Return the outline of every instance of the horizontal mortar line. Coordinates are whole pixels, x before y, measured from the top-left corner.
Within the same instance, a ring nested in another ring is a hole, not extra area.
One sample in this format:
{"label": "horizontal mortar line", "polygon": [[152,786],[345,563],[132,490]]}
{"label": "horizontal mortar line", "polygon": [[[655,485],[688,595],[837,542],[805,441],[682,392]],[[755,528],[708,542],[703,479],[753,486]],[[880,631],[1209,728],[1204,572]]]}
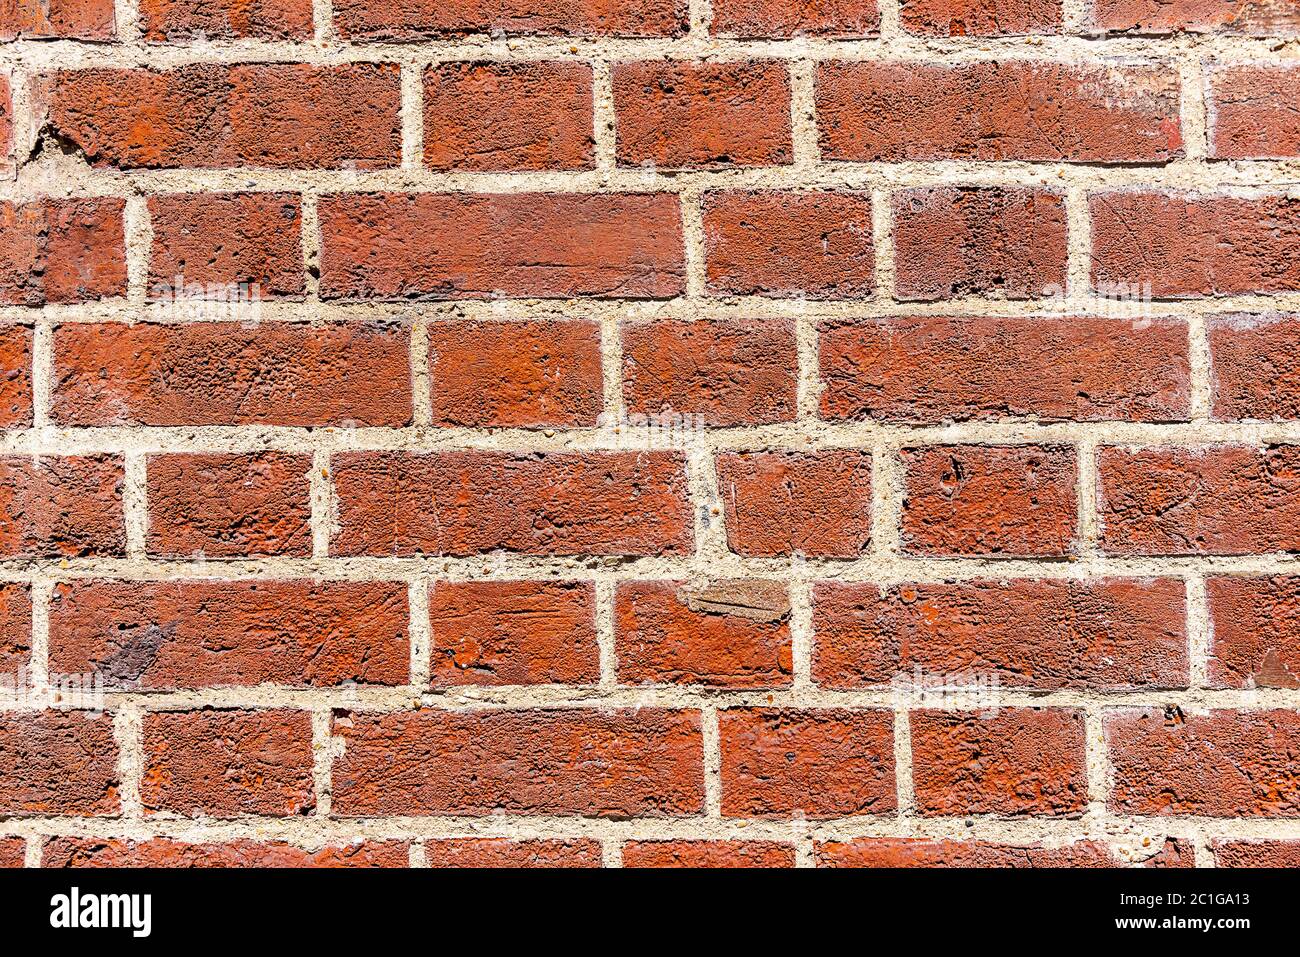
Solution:
{"label": "horizontal mortar line", "polygon": [[1043,579],[1083,580],[1112,577],[1179,578],[1196,575],[1257,576],[1300,574],[1300,556],[1280,553],[1248,556],[1093,556],[1077,559],[1001,559],[994,557],[935,558],[891,554],[850,559],[750,558],[733,554],[671,557],[532,556],[498,551],[473,556],[359,557],[230,559],[88,558],[0,561],[0,582],[56,582],[96,578],[127,581],[300,579],[346,581],[414,581],[426,576],[438,581],[574,580],[597,581],[689,580],[750,578],[786,581],[794,568],[802,578],[817,581],[874,583],[880,585],[990,579],[996,580]]}
{"label": "horizontal mortar line", "polygon": [[[104,691],[103,707],[75,709],[116,711],[129,706],[152,712],[216,708],[239,709],[341,709],[359,713],[392,713],[418,708],[456,712],[545,709],[598,711],[651,709],[696,710],[707,706],[721,708],[837,708],[879,710],[898,708],[979,714],[1002,708],[1078,708],[1094,706],[1111,711],[1181,707],[1190,714],[1214,709],[1256,712],[1300,709],[1300,690],[1272,688],[1252,689],[1146,689],[1127,691],[1066,690],[1036,692],[1024,689],[979,687],[968,693],[953,691],[939,700],[940,692],[934,690],[932,699],[896,692],[886,684],[865,690],[839,690],[823,687],[775,687],[746,690],[716,689],[697,686],[623,685],[613,687],[565,685],[482,687],[473,686],[428,690],[411,687],[348,686],[310,689],[273,685],[244,688],[227,687],[185,691],[131,692]],[[16,714],[50,709],[49,701],[15,698],[8,691],[0,692],[0,711]]]}
{"label": "horizontal mortar line", "polygon": [[[718,169],[645,168],[622,166],[612,170],[521,172],[442,172],[425,169],[392,168],[361,171],[325,169],[301,170],[259,168],[121,170],[60,163],[58,195],[129,197],[135,195],[225,191],[299,192],[307,190],[329,194],[356,194],[374,192],[461,194],[573,193],[578,194],[642,193],[750,189],[805,191],[816,189],[903,189],[924,187],[997,186],[1063,191],[1072,186],[1099,192],[1130,189],[1253,196],[1300,187],[1300,160],[1210,161],[1181,160],[1165,164],[1099,164],[1054,162],[936,160],[890,162],[825,160],[815,166],[787,165]],[[17,179],[0,185],[0,200],[20,202],[46,198],[53,180],[37,173],[40,163],[21,168]]]}
{"label": "horizontal mortar line", "polygon": [[1054,847],[1086,839],[1141,846],[1143,838],[1189,837],[1200,827],[1212,838],[1261,839],[1300,839],[1300,820],[1185,817],[1108,816],[1100,825],[1079,819],[1029,818],[998,818],[985,815],[899,818],[891,814],[823,820],[685,817],[614,820],[568,816],[495,815],[486,817],[427,816],[297,818],[189,819],[151,816],[137,822],[111,818],[29,818],[0,820],[0,835],[144,839],[160,837],[196,842],[217,842],[241,839],[284,841],[302,846],[361,840],[413,840],[459,838],[558,839],[590,837],[623,840],[743,839],[791,841],[793,828],[817,840],[843,841],[858,838],[918,838],[1039,843]]}
{"label": "horizontal mortar line", "polygon": [[1039,34],[999,37],[930,37],[903,33],[897,36],[830,39],[807,37],[747,39],[723,35],[664,37],[599,37],[522,35],[425,38],[388,42],[365,38],[321,44],[309,41],[213,40],[200,43],[127,45],[66,40],[19,40],[6,43],[0,64],[53,69],[100,67],[170,67],[195,63],[288,62],[339,64],[354,62],[387,62],[415,64],[477,60],[582,59],[633,60],[637,59],[780,60],[874,60],[884,58],[938,62],[955,62],[1016,59],[1053,60],[1091,65],[1116,60],[1147,62],[1192,54],[1215,59],[1245,58],[1280,63],[1295,63],[1298,54],[1286,38],[1193,34],[1142,37],[1092,34]]}
{"label": "horizontal mortar line", "polygon": [[1052,320],[1080,317],[1111,319],[1117,322],[1141,322],[1152,319],[1180,319],[1192,314],[1205,316],[1300,311],[1299,292],[1211,297],[1181,300],[1149,300],[1107,297],[1103,294],[1029,300],[962,298],[934,301],[896,302],[880,296],[851,300],[711,296],[648,300],[602,299],[462,299],[406,301],[360,300],[318,302],[278,299],[243,304],[201,300],[174,304],[139,304],[119,299],[72,305],[0,306],[0,322],[28,324],[43,320],[62,325],[111,322],[174,324],[239,323],[251,334],[261,322],[309,324],[316,327],[336,322],[368,322],[408,324],[420,319],[436,322],[474,321],[581,320],[613,324],[660,319],[810,319],[817,322],[935,317],[964,318],[974,316]]}
{"label": "horizontal mortar line", "polygon": [[27,428],[0,433],[0,454],[35,457],[133,452],[155,455],[206,452],[248,453],[272,450],[289,453],[343,455],[352,452],[430,454],[453,452],[536,453],[686,454],[729,451],[862,449],[878,444],[896,447],[961,444],[1000,445],[1097,443],[1102,446],[1140,447],[1286,444],[1300,442],[1300,419],[1283,422],[1042,422],[1029,419],[911,426],[878,421],[838,421],[807,419],[773,425],[728,427],[687,431],[682,422],[668,418],[662,426],[635,424],[613,428],[474,429],[458,427],[365,428],[242,426]]}

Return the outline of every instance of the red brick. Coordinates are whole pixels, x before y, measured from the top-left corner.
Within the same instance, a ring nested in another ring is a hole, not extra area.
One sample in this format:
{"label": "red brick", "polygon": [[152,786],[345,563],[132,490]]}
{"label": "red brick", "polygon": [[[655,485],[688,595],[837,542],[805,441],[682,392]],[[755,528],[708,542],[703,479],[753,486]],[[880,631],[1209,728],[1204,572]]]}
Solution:
{"label": "red brick", "polygon": [[831,321],[821,327],[819,350],[822,382],[821,415],[830,419],[870,419],[935,424],[948,420],[1028,418],[1046,420],[1167,422],[1190,418],[1190,370],[1187,326],[1181,321],[1164,319],[1132,321],[1109,318],[919,317],[868,321]]}
{"label": "red brick", "polygon": [[321,294],[324,298],[445,299],[500,297],[569,298],[577,297],[668,298],[683,292],[685,271],[681,220],[677,197],[669,194],[349,194],[324,197],[319,204],[321,231]]}
{"label": "red brick", "polygon": [[33,331],[30,326],[15,324],[0,325],[0,428],[7,429],[29,427],[33,421],[32,394],[32,349]]}
{"label": "red brick", "polygon": [[84,456],[0,456],[0,514],[8,518],[0,527],[0,558],[103,557],[124,555],[126,542],[122,500],[123,460],[117,455]]}
{"label": "red brick", "polygon": [[25,866],[26,839],[22,837],[7,837],[0,840],[0,868],[20,868]]}
{"label": "red brick", "polygon": [[623,866],[635,868],[789,868],[795,865],[794,847],[790,844],[767,841],[733,840],[647,840],[627,842],[622,849]]}
{"label": "red brick", "polygon": [[480,581],[455,583],[440,582],[433,586],[429,600],[432,641],[431,679],[433,687],[476,685],[595,684],[600,676],[599,652],[595,629],[595,589],[591,582]]}
{"label": "red brick", "polygon": [[139,6],[142,30],[146,40],[153,42],[173,42],[198,39],[234,39],[238,38],[311,40],[314,35],[313,9],[311,0],[183,0],[140,0]]}
{"label": "red brick", "polygon": [[834,160],[901,162],[910,160],[1049,161],[1096,163],[1163,163],[1181,156],[1178,74],[1166,67],[1097,67],[1026,61],[1013,61],[931,65],[917,62],[827,62],[820,66],[817,77],[817,109],[823,158]]}
{"label": "red brick", "polygon": [[20,205],[0,201],[0,305],[40,306],[49,303],[77,303],[125,295],[127,290],[123,220],[124,200],[108,197],[90,199],[40,200]]}
{"label": "red brick", "polygon": [[52,418],[66,426],[194,426],[219,425],[318,426],[405,426],[412,421],[412,390],[409,356],[409,328],[367,321],[314,324],[269,321],[255,326],[234,322],[207,321],[190,323],[70,323],[55,328]]}
{"label": "red brick", "polygon": [[900,18],[903,29],[914,34],[945,37],[1022,35],[1043,33],[1054,34],[1059,32],[1063,21],[1061,0],[941,0],[900,0]]}
{"label": "red brick", "polygon": [[0,10],[0,41],[31,38],[63,38],[93,41],[110,40],[116,37],[114,0],[10,0]]}
{"label": "red brick", "polygon": [[1300,550],[1300,446],[1274,445],[1261,449],[1243,444],[1193,448],[1103,448],[1099,456],[1101,541],[1103,549],[1114,554],[1148,555],[1226,555]]}
{"label": "red brick", "polygon": [[0,74],[0,157],[4,162],[4,171],[7,177],[12,175],[12,166],[10,165],[14,158],[13,129],[13,108],[10,81],[7,74]]}
{"label": "red brick", "polygon": [[1216,868],[1300,868],[1300,840],[1225,840],[1211,842]]}
{"label": "red brick", "polygon": [[146,815],[168,812],[188,816],[235,817],[245,814],[286,817],[309,814],[315,808],[311,717],[308,712],[291,710],[207,710],[188,712],[152,712],[143,716],[143,769],[139,792]]}
{"label": "red brick", "polygon": [[585,63],[540,61],[512,63],[446,63],[429,67],[424,74],[424,163],[437,170],[491,171],[591,169],[594,165],[592,68]]}
{"label": "red brick", "polygon": [[1212,687],[1239,688],[1300,688],[1300,578],[1276,576],[1264,578],[1211,578],[1206,582],[1211,626],[1209,680]]}
{"label": "red brick", "polygon": [[1300,714],[1290,710],[1256,711],[1217,710],[1196,716],[1173,706],[1160,709],[1118,711],[1107,716],[1105,729],[1113,782],[1109,805],[1113,813],[1129,815],[1186,815],[1235,818],[1300,817]]}
{"label": "red brick", "polygon": [[871,200],[868,193],[824,192],[732,191],[706,194],[702,203],[708,292],[718,295],[753,295],[823,299],[844,299],[870,296],[874,287],[874,254]]}
{"label": "red brick", "polygon": [[426,860],[430,867],[439,868],[599,868],[602,864],[601,843],[592,839],[546,840],[466,839],[429,841],[425,845]]}
{"label": "red brick", "polygon": [[40,711],[0,713],[0,766],[6,770],[0,777],[0,814],[10,817],[61,815],[82,816],[116,816],[120,809],[117,747],[113,733],[113,715],[72,711]]}
{"label": "red brick", "polygon": [[590,321],[510,320],[433,322],[428,328],[433,422],[439,426],[488,427],[595,426],[603,406],[600,324]]}
{"label": "red brick", "polygon": [[61,71],[48,79],[48,124],[68,145],[80,149],[94,166],[139,169],[254,167],[278,169],[352,168],[361,170],[394,167],[401,161],[399,64],[355,63],[337,66],[286,63],[190,64],[167,71],[110,68]]}
{"label": "red brick", "polygon": [[809,0],[713,0],[711,29],[714,34],[758,39],[800,36],[865,37],[878,35],[880,18],[875,0],[822,0],[816,3]]}
{"label": "red brick", "polygon": [[756,708],[719,711],[723,815],[731,817],[790,817],[799,813],[812,819],[890,813],[897,809],[894,773],[893,726],[892,713],[882,710],[804,709]]}
{"label": "red brick", "polygon": [[1300,69],[1284,67],[1236,67],[1215,69],[1210,73],[1207,108],[1209,116],[1210,157],[1220,159],[1272,159],[1291,158],[1300,155],[1300,119],[1291,106],[1300,99]]}
{"label": "red brick", "polygon": [[56,585],[49,615],[50,669],[66,674],[97,673],[107,689],[164,690],[273,683],[294,686],[328,687],[345,683],[406,685],[409,674],[408,614],[405,583],[283,581],[279,580],[119,582],[82,580]]}
{"label": "red brick", "polygon": [[1099,580],[1020,580],[1009,582],[911,583],[886,587],[873,584],[819,583],[815,589],[813,678],[820,685],[839,688],[868,687],[919,674],[976,682],[994,679],[1001,687],[1049,690],[1075,689],[1110,691],[1187,687],[1189,672],[1183,582],[1173,579],[1103,579]]}
{"label": "red brick", "polygon": [[1089,25],[1098,31],[1159,35],[1182,32],[1288,36],[1300,33],[1300,13],[1291,0],[1190,0],[1093,0]]}
{"label": "red brick", "polygon": [[[1138,865],[1144,867],[1193,867],[1193,852],[1190,846],[1175,839],[1166,839],[1157,845],[1155,855],[1128,859],[1102,841],[1080,840],[1059,846],[1017,845],[968,840],[893,838],[861,838],[844,842],[816,842],[814,851],[818,867],[889,868],[1107,868]],[[1142,854],[1148,854],[1151,848],[1143,848]]]}
{"label": "red brick", "polygon": [[627,684],[680,684],[743,688],[787,687],[792,681],[792,650],[789,626],[790,602],[787,589],[782,583],[762,581],[721,581],[709,583],[661,582],[627,582],[619,584],[616,595],[616,644],[620,682]]}
{"label": "red brick", "polygon": [[333,768],[333,814],[346,817],[386,815],[572,815],[619,818],[696,815],[703,810],[703,758],[699,713],[644,708],[633,711],[558,710],[457,712],[436,710],[374,714],[336,713],[333,734],[347,746]]}
{"label": "red brick", "polygon": [[702,62],[658,60],[654,61],[615,63],[612,68],[613,95],[617,120],[617,158],[619,165],[667,168],[722,168],[784,164],[793,162],[789,78],[784,65],[776,61]]}
{"label": "red brick", "polygon": [[953,816],[974,814],[1076,816],[1086,808],[1087,800],[1083,711],[1071,709],[1001,708],[994,713],[941,711],[913,711],[911,717],[913,780],[920,814]]}
{"label": "red brick", "polygon": [[989,187],[934,187],[900,191],[893,196],[896,256],[896,293],[899,299],[927,301],[972,296],[994,296],[1010,299],[1031,299],[1062,292],[1066,276],[1066,214],[1062,195],[1042,190]]}
{"label": "red brick", "polygon": [[754,452],[718,454],[717,465],[719,492],[724,505],[729,549],[739,554],[766,557],[797,554],[815,557],[852,558],[864,554],[871,540],[872,470],[870,453],[856,450],[834,449],[817,452]]}
{"label": "red brick", "polygon": [[1212,317],[1207,322],[1212,361],[1213,417],[1221,422],[1242,419],[1281,420],[1300,418],[1300,316],[1272,314]]}
{"label": "red brick", "polygon": [[1060,557],[1071,553],[1077,528],[1077,464],[1073,448],[1062,446],[965,446],[904,447],[900,453],[906,472],[906,494],[901,521],[902,542],[907,552],[930,555],[989,555],[1001,557]]}
{"label": "red brick", "polygon": [[329,844],[311,850],[278,841],[266,842],[238,839],[223,843],[207,843],[161,838],[138,841],[126,839],[65,836],[48,839],[42,849],[41,866],[71,868],[332,868],[375,867],[402,868],[408,866],[408,845],[398,841],[362,841]]}
{"label": "red brick", "polygon": [[334,0],[335,27],[344,39],[399,40],[477,33],[540,34],[566,34],[582,36],[670,37],[684,34],[688,25],[686,0],[580,0],[568,3],[539,3],[522,0],[371,0]]}
{"label": "red brick", "polygon": [[249,455],[216,453],[149,456],[147,467],[149,510],[147,548],[151,555],[184,557],[200,554],[215,558],[268,555],[310,556],[312,547],[309,475],[312,465],[311,456],[276,452],[262,452]]}
{"label": "red brick", "polygon": [[21,671],[30,667],[32,609],[30,587],[27,583],[15,582],[0,585],[0,686],[16,691],[26,686],[28,676]]}
{"label": "red brick", "polygon": [[1280,292],[1300,290],[1300,200],[1270,193],[1252,198],[1134,192],[1095,193],[1091,198],[1093,284],[1099,288],[1133,288],[1158,299]]}
{"label": "red brick", "polygon": [[623,392],[629,412],[654,416],[669,412],[701,417],[705,425],[716,426],[769,423],[792,420],[795,416],[797,361],[793,322],[786,320],[721,319],[717,320],[639,320],[623,324]]}
{"label": "red brick", "polygon": [[535,555],[590,555],[683,554],[692,550],[692,519],[682,456],[670,452],[554,453],[537,456],[492,452],[463,451],[422,455],[393,452],[358,452],[334,457],[339,529],[332,542],[335,555],[483,554],[500,549]]}
{"label": "red brick", "polygon": [[154,231],[149,278],[151,297],[171,301],[195,298],[218,299],[233,303],[282,296],[301,296],[305,288],[305,272],[301,249],[299,200],[296,195],[280,193],[185,194],[151,196],[148,205]]}

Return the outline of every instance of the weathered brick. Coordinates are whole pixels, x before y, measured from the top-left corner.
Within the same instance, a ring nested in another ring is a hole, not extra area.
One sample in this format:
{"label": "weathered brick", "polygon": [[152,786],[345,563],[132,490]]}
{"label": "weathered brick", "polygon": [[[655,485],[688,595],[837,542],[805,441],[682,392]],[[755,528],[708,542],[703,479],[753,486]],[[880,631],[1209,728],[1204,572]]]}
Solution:
{"label": "weathered brick", "polygon": [[269,322],[252,327],[236,322],[217,321],[189,323],[67,323],[56,328],[54,336],[54,380],[50,414],[63,426],[152,426],[261,425],[280,426],[404,426],[412,420],[412,388],[409,358],[409,328],[365,321],[316,324]]}
{"label": "weathered brick", "polygon": [[1290,36],[1300,33],[1300,12],[1290,0],[1133,0],[1092,0],[1089,24],[1096,32],[1128,32],[1147,35],[1162,35],[1183,32]]}
{"label": "weathered brick", "polygon": [[116,816],[120,810],[117,746],[113,734],[113,716],[107,712],[93,713],[74,711],[29,711],[0,713],[0,766],[6,770],[0,777],[0,814],[15,817],[58,815],[83,816]]}
{"label": "weathered brick", "polygon": [[1113,782],[1108,804],[1113,813],[1132,815],[1192,815],[1208,817],[1246,818],[1300,816],[1300,714],[1287,710],[1250,711],[1216,710],[1203,714],[1187,714],[1174,705],[1163,709],[1125,710],[1108,714],[1104,725]]}
{"label": "weathered brick", "polygon": [[80,580],[56,585],[49,613],[49,656],[51,669],[66,674],[96,673],[108,689],[159,690],[268,684],[333,687],[345,683],[389,685],[407,684],[409,671],[408,615],[405,583],[277,580],[119,582],[99,580]]}
{"label": "weathered brick", "polygon": [[1232,688],[1300,688],[1300,578],[1283,576],[1242,578],[1218,577],[1207,579],[1206,586],[1211,626],[1210,654],[1208,663],[1209,679],[1212,686]]}
{"label": "weathered brick", "polygon": [[701,418],[704,425],[721,426],[778,422],[795,418],[797,361],[793,322],[785,320],[726,319],[722,320],[639,320],[623,324],[623,393],[629,412],[651,416],[672,413]]}
{"label": "weathered brick", "polygon": [[345,168],[363,170],[398,166],[400,159],[400,72],[397,64],[355,63],[337,66],[285,63],[206,64],[163,70],[105,68],[61,71],[46,79],[47,122],[68,146],[81,150],[93,166],[138,169],[256,167],[276,169]]}
{"label": "weathered brick", "polygon": [[790,844],[768,841],[732,840],[641,840],[623,844],[622,853],[623,866],[635,868],[731,868],[744,867],[767,868],[793,868],[795,861],[794,847]]}
{"label": "weathered brick", "polygon": [[427,863],[434,868],[593,868],[602,866],[601,843],[592,839],[546,840],[467,839],[429,841],[424,845]]}
{"label": "weathered brick", "polygon": [[1061,294],[1066,278],[1066,216],[1063,196],[1046,190],[991,187],[932,187],[899,191],[893,198],[896,256],[896,294],[900,299],[928,301],[974,296],[990,296],[1016,300]]}
{"label": "weathered brick", "polygon": [[9,0],[0,10],[0,41],[31,38],[62,38],[95,41],[113,40],[116,36],[114,0]]}
{"label": "weathered brick", "polygon": [[757,39],[802,36],[851,37],[867,37],[878,35],[880,16],[875,0],[757,0],[713,0],[711,28],[713,34]]}
{"label": "weathered brick", "polygon": [[718,295],[752,295],[822,299],[846,299],[869,296],[873,293],[875,264],[871,199],[866,192],[830,192],[728,191],[705,194],[702,205],[708,292]]}
{"label": "weathered brick", "polygon": [[1099,457],[1099,513],[1102,549],[1115,554],[1152,555],[1227,555],[1300,550],[1300,445],[1275,445],[1264,447],[1230,445],[1188,448],[1102,448]]}
{"label": "weathered brick", "polygon": [[119,198],[107,197],[90,199],[40,200],[19,205],[0,201],[0,305],[40,306],[49,303],[77,303],[122,296],[128,291],[123,218],[124,202]]}
{"label": "weathered brick", "polygon": [[335,26],[344,39],[399,40],[498,32],[510,34],[567,34],[582,36],[670,37],[684,34],[688,25],[686,0],[580,0],[571,3],[535,2],[528,0],[386,0],[334,0]]}
{"label": "weathered brick", "polygon": [[151,298],[172,302],[194,299],[218,299],[228,303],[251,302],[279,296],[302,296],[306,284],[300,237],[301,209],[297,196],[280,193],[189,193],[149,197],[148,206],[154,232],[149,277]]}
{"label": "weathered brick", "polygon": [[731,817],[789,817],[799,814],[812,819],[890,813],[898,807],[895,787],[892,713],[882,710],[752,708],[719,711],[723,815]]}
{"label": "weathered brick", "polygon": [[886,587],[873,584],[819,583],[814,590],[813,680],[826,687],[851,688],[885,684],[919,673],[975,682],[995,678],[1000,687],[1107,691],[1187,687],[1189,675],[1184,584],[1176,579],[1103,579],[1099,580],[1020,580],[1009,582],[911,583]]}
{"label": "weathered brick", "polygon": [[1022,35],[1059,32],[1063,21],[1061,0],[953,0],[900,0],[900,18],[903,29],[914,34],[945,37]]}
{"label": "weathered brick", "polygon": [[1112,318],[978,317],[921,317],[870,321],[831,321],[820,329],[821,415],[833,419],[873,419],[931,424],[946,421],[1019,418],[1089,421],[1173,421],[1189,419],[1191,384],[1188,333],[1184,322],[1164,319],[1133,321]]}
{"label": "weathered brick", "polygon": [[1211,846],[1216,868],[1300,868],[1300,840],[1264,840],[1228,840],[1212,841]]}
{"label": "weathered brick", "polygon": [[330,844],[309,849],[278,841],[264,842],[242,839],[221,843],[192,842],[166,838],[138,841],[126,839],[61,836],[48,839],[42,848],[41,867],[112,868],[135,867],[162,868],[332,868],[373,867],[403,868],[409,865],[407,844],[397,841],[363,841]]}
{"label": "weathered brick", "polygon": [[911,838],[861,838],[843,842],[817,842],[813,848],[818,867],[891,868],[911,867],[940,868],[1101,868],[1136,866],[1159,868],[1193,866],[1193,850],[1186,842],[1169,838],[1130,857],[1118,852],[1105,842],[1085,840],[1049,847],[1040,844],[1018,845],[981,841]]}
{"label": "weathered brick", "polygon": [[0,682],[7,688],[16,690],[25,686],[22,670],[30,668],[30,656],[32,637],[32,609],[30,584],[14,582],[0,585]]}
{"label": "weathered brick", "polygon": [[969,814],[1077,816],[1087,805],[1083,712],[1076,709],[1000,708],[993,713],[921,710],[911,712],[913,776],[917,807],[922,815],[962,815]]}
{"label": "weathered brick", "polygon": [[1300,120],[1291,105],[1300,100],[1300,68],[1267,66],[1218,68],[1210,72],[1207,109],[1209,118],[1210,156],[1219,159],[1284,159],[1300,156]]}
{"label": "weathered brick", "polygon": [[1116,191],[1091,195],[1093,284],[1100,289],[1121,289],[1156,298],[1181,298],[1300,291],[1300,199],[1271,193],[1252,197]]}
{"label": "weathered brick", "polygon": [[321,229],[321,295],[327,299],[431,299],[517,297],[552,298],[594,297],[667,298],[684,291],[685,273],[681,218],[677,198],[669,194],[349,194],[323,197],[319,205]]}
{"label": "weathered brick", "polygon": [[429,327],[429,357],[434,424],[451,427],[495,427],[594,426],[603,408],[600,324],[583,320],[561,321],[538,320],[518,321],[491,320],[434,322]]}
{"label": "weathered brick", "polygon": [[30,326],[15,324],[0,325],[0,429],[20,428],[31,426],[33,419],[32,394],[32,353],[33,331]]}
{"label": "weathered brick", "polygon": [[1071,553],[1077,528],[1077,461],[1072,448],[1060,446],[986,446],[966,445],[905,448],[900,453],[906,472],[901,534],[905,551],[929,555],[987,555],[1001,557],[1053,557]]}
{"label": "weathered brick", "polygon": [[690,550],[694,538],[682,456],[670,452],[556,453],[539,456],[467,451],[421,455],[396,452],[362,452],[337,455],[334,460],[339,529],[331,547],[337,555],[481,554],[500,549],[539,555],[584,555],[682,554]]}
{"label": "weathered brick", "polygon": [[199,39],[234,39],[251,38],[273,40],[310,40],[314,33],[312,0],[179,0],[139,0],[141,26],[145,39],[152,42],[174,42]]}
{"label": "weathered brick", "polygon": [[619,681],[626,684],[679,684],[745,688],[789,686],[792,679],[792,650],[789,626],[790,604],[787,588],[779,583],[759,581],[721,581],[706,583],[666,582],[626,582],[617,587],[615,610]]}
{"label": "weathered brick", "polygon": [[311,717],[308,712],[292,710],[205,710],[185,712],[152,712],[144,715],[142,728],[143,768],[139,791],[145,814],[172,813],[188,816],[235,817],[246,814],[286,817],[309,814],[315,808]]}
{"label": "weathered brick", "polygon": [[653,61],[615,63],[611,71],[617,123],[617,158],[619,165],[667,168],[722,168],[786,164],[794,161],[790,116],[790,83],[785,66],[777,61],[703,62],[657,60]]}
{"label": "weathered brick", "polygon": [[720,496],[724,505],[729,549],[739,554],[756,556],[801,555],[813,557],[854,558],[865,552],[871,540],[872,503],[871,456],[865,451],[835,449],[818,452],[774,452],[723,453],[717,457],[717,475]]}
{"label": "weathered brick", "polygon": [[600,674],[599,653],[595,628],[595,590],[590,582],[437,582],[430,591],[431,677],[433,686],[484,685],[595,684]]}
{"label": "weathered brick", "polygon": [[147,459],[149,518],[146,546],[151,555],[232,557],[270,555],[310,556],[312,549],[310,491],[311,456],[276,452],[261,452],[248,455],[217,453],[154,455]]}
{"label": "weathered brick", "polygon": [[475,63],[443,63],[428,68],[424,75],[424,163],[433,169],[466,171],[571,170],[592,168],[594,159],[592,74],[589,65],[569,62]]}
{"label": "weathered brick", "polygon": [[1167,67],[1097,67],[1026,61],[994,61],[953,65],[910,62],[829,62],[820,65],[817,80],[817,110],[823,158],[834,160],[901,162],[910,160],[1049,161],[1096,163],[1163,163],[1182,156],[1178,74]]}
{"label": "weathered brick", "polygon": [[435,710],[373,714],[335,713],[334,733],[347,747],[333,767],[333,814],[345,817],[388,815],[572,815],[621,818],[695,815],[703,810],[703,758],[699,713],[644,708],[633,711],[599,711],[584,709],[455,712]]}
{"label": "weathered brick", "polygon": [[1244,419],[1283,420],[1300,418],[1300,316],[1275,314],[1212,317],[1207,322],[1212,364],[1212,409],[1214,418],[1221,421]]}
{"label": "weathered brick", "polygon": [[0,558],[105,557],[125,554],[126,537],[122,498],[124,466],[122,457],[108,454],[87,456],[0,456],[0,525]]}

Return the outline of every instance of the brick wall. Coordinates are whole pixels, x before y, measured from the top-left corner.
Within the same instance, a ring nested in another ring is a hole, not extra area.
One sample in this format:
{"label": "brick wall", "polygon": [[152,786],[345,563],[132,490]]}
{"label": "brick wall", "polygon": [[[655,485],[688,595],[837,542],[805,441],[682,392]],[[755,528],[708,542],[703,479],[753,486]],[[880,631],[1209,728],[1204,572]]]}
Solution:
{"label": "brick wall", "polygon": [[0,862],[12,864],[567,865],[1235,865],[1300,861],[1300,127],[1300,6],[1293,0],[571,0],[20,0],[0,10],[4,177],[0,184],[0,664]]}

